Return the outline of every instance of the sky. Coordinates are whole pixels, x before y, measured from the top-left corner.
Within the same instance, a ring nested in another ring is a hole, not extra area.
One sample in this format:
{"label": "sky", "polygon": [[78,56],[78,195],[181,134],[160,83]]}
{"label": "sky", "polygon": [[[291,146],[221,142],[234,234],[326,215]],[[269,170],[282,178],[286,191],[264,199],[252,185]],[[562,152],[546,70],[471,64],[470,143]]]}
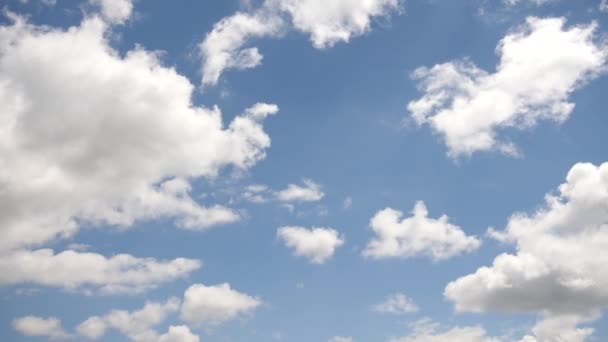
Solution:
{"label": "sky", "polygon": [[228,1],[66,0],[4,0],[0,22],[0,341],[202,342],[213,341],[442,342],[573,342],[608,341],[608,187],[607,132],[608,2],[601,0],[232,0]]}

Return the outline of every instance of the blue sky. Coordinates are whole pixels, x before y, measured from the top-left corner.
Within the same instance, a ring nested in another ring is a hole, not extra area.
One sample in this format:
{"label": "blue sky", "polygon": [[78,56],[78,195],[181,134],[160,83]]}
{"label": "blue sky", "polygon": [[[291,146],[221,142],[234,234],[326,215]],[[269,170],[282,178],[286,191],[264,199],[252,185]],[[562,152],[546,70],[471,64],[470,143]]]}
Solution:
{"label": "blue sky", "polygon": [[[608,305],[608,274],[603,266],[608,259],[608,179],[606,117],[608,5],[603,1],[532,1],[340,0],[330,4],[309,0],[155,2],[142,0],[38,1],[9,0],[0,21],[0,117],[0,176],[2,209],[0,255],[0,341],[70,340],[180,342],[209,341],[471,341],[572,342],[608,340],[607,319],[601,314]],[[424,203],[429,214],[412,214],[416,203]]]}

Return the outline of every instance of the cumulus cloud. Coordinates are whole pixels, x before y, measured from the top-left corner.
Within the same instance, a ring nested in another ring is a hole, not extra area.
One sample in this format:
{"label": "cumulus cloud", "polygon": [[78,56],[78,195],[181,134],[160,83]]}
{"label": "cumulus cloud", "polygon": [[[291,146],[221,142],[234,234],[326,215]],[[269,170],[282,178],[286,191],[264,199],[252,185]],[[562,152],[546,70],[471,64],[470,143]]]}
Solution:
{"label": "cumulus cloud", "polygon": [[282,202],[309,202],[318,201],[322,199],[325,195],[322,190],[320,185],[309,179],[305,179],[302,184],[304,185],[290,184],[284,189],[277,192],[276,195],[277,199]]}
{"label": "cumulus cloud", "polygon": [[122,24],[130,18],[133,11],[133,0],[89,0],[89,3],[99,7],[103,16],[108,22],[116,24]]}
{"label": "cumulus cloud", "polygon": [[372,310],[381,313],[400,314],[416,312],[420,309],[418,307],[413,300],[404,294],[400,293],[396,293],[389,296],[382,302],[373,306]]}
{"label": "cumulus cloud", "polygon": [[589,328],[577,328],[578,324],[593,320],[608,306],[608,273],[605,266],[608,261],[608,205],[608,162],[598,166],[587,163],[578,163],[571,168],[564,183],[559,186],[557,192],[546,195],[544,206],[532,213],[516,213],[511,216],[505,229],[501,231],[489,229],[489,235],[502,242],[516,245],[516,252],[512,254],[506,253],[497,256],[491,266],[482,267],[472,274],[464,276],[448,284],[445,289],[445,296],[455,303],[456,309],[460,311],[485,312],[490,311],[535,312],[542,314],[544,318],[533,330],[536,337],[526,337],[525,341],[560,341],[557,337],[550,339],[544,336],[557,336],[566,341],[582,341],[594,331]]}
{"label": "cumulus cloud", "polygon": [[312,263],[321,264],[325,263],[328,259],[332,257],[336,249],[344,244],[344,239],[336,230],[329,228],[316,228],[308,229],[304,227],[291,226],[280,227],[277,231],[277,237],[283,240],[286,246],[293,248],[296,255],[308,258]]}
{"label": "cumulus cloud", "polygon": [[441,324],[434,322],[429,318],[424,318],[414,322],[410,326],[412,331],[409,335],[401,337],[394,337],[389,341],[394,342],[443,342],[447,341],[454,342],[563,342],[583,342],[593,333],[593,329],[587,328],[576,328],[576,325],[586,321],[590,318],[583,318],[576,316],[561,316],[550,318],[546,317],[540,320],[531,330],[530,334],[526,335],[521,339],[513,337],[512,333],[505,336],[492,336],[481,326],[464,326],[442,327]]}
{"label": "cumulus cloud", "polygon": [[114,310],[103,316],[93,316],[81,323],[76,329],[77,335],[93,340],[101,338],[108,329],[116,329],[133,341],[138,342],[199,342],[200,338],[191,332],[190,328],[184,325],[176,326],[170,326],[167,333],[160,335],[154,328],[168,319],[169,315],[180,312],[182,320],[197,324],[217,325],[245,314],[250,313],[263,303],[258,298],[252,297],[234,290],[227,283],[214,286],[206,286],[202,284],[194,284],[185,291],[183,302],[174,296],[164,303],[154,302],[147,302],[142,309],[131,312],[123,310]]}
{"label": "cumulus cloud", "polygon": [[150,258],[139,258],[126,254],[119,254],[108,258],[102,255],[93,253],[82,253],[69,250],[56,254],[50,249],[41,249],[36,251],[21,250],[12,252],[0,258],[0,285],[27,284],[32,284],[64,288],[68,290],[80,290],[98,292],[103,294],[128,293],[140,292],[156,287],[160,284],[184,277],[201,267],[201,262],[197,260],[181,258],[167,261]]}
{"label": "cumulus cloud", "polygon": [[588,321],[590,317],[582,317],[575,315],[566,315],[562,316],[547,317],[541,320],[532,328],[532,335],[526,335],[520,342],[583,342],[594,333],[594,329],[590,328],[576,328],[579,324]]}
{"label": "cumulus cloud", "polygon": [[27,316],[13,320],[13,328],[25,336],[38,337],[47,337],[51,339],[65,339],[70,337],[63,328],[60,320],[56,318],[43,318],[32,316]]}
{"label": "cumulus cloud", "polygon": [[286,207],[292,212],[295,208],[295,203],[312,202],[319,202],[325,195],[320,185],[312,180],[308,179],[304,179],[301,184],[288,184],[283,190],[274,190],[269,188],[265,185],[257,184],[250,185],[245,187],[240,196],[241,199],[251,203],[260,204],[271,202],[278,202],[281,206]]}
{"label": "cumulus cloud", "polygon": [[207,286],[203,284],[195,284],[191,286],[185,291],[183,304],[181,308],[181,318],[186,321],[196,324],[217,325],[236,318],[243,315],[250,313],[263,303],[260,299],[237,291],[231,288],[229,284],[225,283],[212,286]]}
{"label": "cumulus cloud", "polygon": [[76,329],[78,335],[82,336],[89,339],[94,340],[99,338],[103,336],[108,328],[108,324],[106,323],[105,319],[97,316],[94,316],[89,318],[80,324]]}
{"label": "cumulus cloud", "polygon": [[199,342],[201,338],[197,335],[193,334],[187,326],[170,326],[168,332],[164,334],[159,338],[158,342]]}
{"label": "cumulus cloud", "polygon": [[[170,316],[179,312],[183,320],[196,324],[216,325],[249,313],[262,304],[260,299],[244,294],[232,289],[229,284],[222,284],[214,286],[206,286],[202,284],[194,284],[185,291],[183,302],[176,297],[172,297],[164,302],[147,302],[141,309],[133,311],[119,310],[113,310],[104,315],[90,317],[78,325],[75,329],[75,335],[91,340],[101,339],[111,329],[117,330],[134,342],[199,342],[201,338],[191,332],[190,328],[184,325],[170,326],[166,333],[160,334],[155,328],[167,320]],[[35,317],[26,317],[15,320],[14,327],[28,336],[41,336],[72,337],[61,328],[61,322],[56,319],[42,319]]]}
{"label": "cumulus cloud", "polygon": [[589,314],[608,306],[608,272],[605,266],[608,260],[608,163],[597,166],[587,163],[578,163],[571,168],[564,183],[559,186],[557,193],[546,195],[545,206],[530,214],[514,213],[503,231],[489,230],[490,236],[516,246],[516,254],[502,254],[496,257],[492,266],[479,268],[476,272],[453,281],[445,288],[445,296],[456,304],[456,309],[462,311],[487,311],[491,310],[529,312],[544,312],[554,314]]}
{"label": "cumulus cloud", "polygon": [[599,10],[602,12],[608,12],[608,0],[601,0],[601,1],[599,5]]}
{"label": "cumulus cloud", "polygon": [[403,212],[389,208],[384,209],[376,213],[370,221],[370,226],[377,236],[369,242],[363,252],[364,256],[378,259],[383,258],[406,258],[418,256],[427,256],[436,261],[444,260],[461,254],[471,252],[479,248],[481,241],[474,236],[467,236],[460,227],[450,223],[447,216],[443,215],[438,219],[428,218],[428,211],[423,201],[418,201],[415,206],[411,217],[402,219]]}
{"label": "cumulus cloud", "polygon": [[268,195],[270,191],[267,186],[259,184],[255,184],[246,186],[244,190],[241,195],[242,199],[249,202],[259,204],[266,203],[270,201],[269,195]]}
{"label": "cumulus cloud", "polygon": [[280,0],[279,6],[290,14],[294,26],[297,30],[309,34],[314,47],[319,48],[330,48],[338,42],[348,42],[352,37],[359,36],[369,31],[372,18],[387,16],[400,9],[401,0],[337,0],[329,2],[321,0]]}
{"label": "cumulus cloud", "polygon": [[497,50],[500,60],[495,73],[486,72],[467,60],[455,61],[437,65],[431,68],[421,67],[414,71],[413,78],[419,81],[419,88],[424,94],[421,98],[409,103],[408,108],[413,118],[419,125],[428,124],[434,132],[441,136],[448,148],[448,154],[453,157],[466,156],[478,151],[500,150],[509,154],[519,154],[517,147],[502,136],[503,131],[510,129],[529,129],[537,125],[540,120],[561,123],[567,120],[575,105],[567,100],[571,93],[600,74],[604,70],[608,53],[606,47],[594,41],[597,23],[566,28],[564,18],[551,18],[541,19],[532,17],[527,19],[525,24],[505,36],[498,45]]}
{"label": "cumulus cloud", "polygon": [[106,38],[109,26],[97,17],[85,18],[81,24],[65,30],[31,25],[22,18],[12,15],[14,23],[0,28],[0,186],[3,190],[0,194],[0,228],[3,238],[0,242],[0,251],[45,243],[57,238],[75,235],[83,223],[92,226],[110,225],[127,228],[137,221],[165,218],[173,219],[178,226],[188,229],[200,229],[240,219],[236,211],[219,205],[203,206],[190,196],[190,182],[195,179],[215,177],[221,168],[230,165],[244,170],[264,157],[271,140],[260,125],[265,116],[277,113],[277,105],[257,104],[225,126],[219,109],[194,106],[191,101],[193,85],[173,69],[162,65],[157,54],[138,47],[122,56],[109,45]]}
{"label": "cumulus cloud", "polygon": [[413,329],[412,333],[408,336],[391,338],[389,342],[443,342],[447,341],[454,342],[505,342],[497,338],[488,336],[488,335],[484,328],[477,326],[453,327],[449,329],[442,329],[439,324],[435,323],[428,319],[422,319],[417,321],[412,325]]}
{"label": "cumulus cloud", "polygon": [[335,0],[330,2],[319,0],[266,0],[259,8],[248,12],[238,12],[220,20],[206,36],[200,45],[200,50],[203,61],[202,72],[203,76],[202,81],[203,85],[215,85],[224,71],[230,69],[246,69],[255,67],[261,64],[263,57],[257,47],[245,47],[250,40],[267,37],[279,37],[284,35],[290,26],[309,35],[314,47],[321,49],[330,47],[339,42],[347,42],[353,37],[362,35],[370,30],[372,18],[389,16],[392,12],[399,12],[401,8],[401,0]]}
{"label": "cumulus cloud", "polygon": [[200,51],[203,58],[202,85],[215,85],[224,71],[230,69],[246,69],[255,67],[261,64],[263,57],[256,47],[242,48],[248,41],[255,38],[278,36],[282,34],[284,24],[283,20],[271,7],[264,5],[262,9],[250,13],[238,12],[217,22],[200,45]]}
{"label": "cumulus cloud", "polygon": [[163,335],[159,335],[153,328],[164,321],[169,315],[178,311],[180,306],[180,299],[173,297],[164,303],[152,302],[147,302],[143,308],[139,310],[131,312],[123,310],[114,310],[103,316],[94,316],[89,318],[80,324],[76,329],[77,333],[81,336],[94,340],[100,338],[106,333],[107,329],[116,329],[133,341],[138,342],[156,342],[181,341],[180,336],[184,337],[184,341],[199,341],[198,337],[192,334],[188,327],[171,327],[167,333]]}

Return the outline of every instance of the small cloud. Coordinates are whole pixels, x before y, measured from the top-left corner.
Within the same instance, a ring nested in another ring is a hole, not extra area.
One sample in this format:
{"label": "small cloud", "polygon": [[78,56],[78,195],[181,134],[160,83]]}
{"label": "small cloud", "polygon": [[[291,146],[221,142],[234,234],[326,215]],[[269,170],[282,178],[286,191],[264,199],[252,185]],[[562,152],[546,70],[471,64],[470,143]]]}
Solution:
{"label": "small cloud", "polygon": [[64,329],[60,320],[54,317],[44,318],[33,316],[28,316],[15,319],[12,323],[14,329],[25,336],[34,337],[47,337],[51,339],[67,339],[71,337]]}
{"label": "small cloud", "polygon": [[401,293],[396,293],[391,295],[390,295],[381,303],[374,305],[372,308],[373,311],[381,313],[398,314],[403,314],[416,312],[419,310],[418,306],[414,303],[412,299]]}
{"label": "small cloud", "polygon": [[306,257],[313,263],[318,264],[322,264],[332,257],[336,249],[344,244],[344,240],[335,229],[327,228],[316,228],[308,229],[303,227],[293,226],[280,227],[277,231],[277,237],[283,240],[286,246],[294,249],[295,255]]}
{"label": "small cloud", "polygon": [[278,200],[282,202],[312,202],[321,200],[325,195],[322,190],[320,185],[309,179],[302,180],[304,185],[290,184],[284,189],[280,191],[276,194]]}
{"label": "small cloud", "polygon": [[386,208],[377,212],[370,221],[370,226],[377,236],[368,243],[362,256],[376,259],[395,258],[408,258],[418,256],[426,256],[435,261],[440,261],[477,250],[481,244],[481,240],[474,236],[468,235],[460,227],[449,222],[448,216],[443,215],[436,219],[431,217],[424,202],[418,201],[415,206],[410,217],[403,218],[403,212],[390,208]]}

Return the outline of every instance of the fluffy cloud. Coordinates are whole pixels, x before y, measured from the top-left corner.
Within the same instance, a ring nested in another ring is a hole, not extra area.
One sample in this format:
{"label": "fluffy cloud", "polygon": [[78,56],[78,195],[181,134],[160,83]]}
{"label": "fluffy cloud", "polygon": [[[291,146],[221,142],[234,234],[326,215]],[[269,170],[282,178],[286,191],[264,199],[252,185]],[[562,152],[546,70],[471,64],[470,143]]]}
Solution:
{"label": "fluffy cloud", "polygon": [[197,260],[180,258],[168,261],[161,261],[151,258],[138,258],[125,254],[116,255],[109,258],[93,253],[81,253],[74,251],[65,251],[55,255],[51,249],[42,249],[33,251],[21,250],[13,252],[0,258],[0,285],[23,284],[33,284],[64,288],[70,290],[82,290],[99,292],[107,294],[131,292],[141,292],[155,287],[162,283],[184,277],[201,267],[201,262]]}
{"label": "fluffy cloud", "polygon": [[486,331],[481,327],[476,326],[454,327],[448,330],[440,329],[439,325],[428,321],[429,320],[422,320],[415,323],[414,330],[410,335],[403,337],[395,338],[391,338],[389,342],[443,342],[447,341],[454,342],[504,342],[497,338],[488,336]]}
{"label": "fluffy cloud", "polygon": [[303,227],[291,226],[280,227],[277,231],[277,237],[283,240],[287,246],[294,249],[296,255],[302,256],[307,258],[313,263],[322,264],[332,257],[336,249],[344,244],[344,240],[336,230],[329,228],[316,228],[308,229]]}
{"label": "fluffy cloud", "polygon": [[393,257],[406,258],[423,255],[431,258],[436,261],[444,260],[458,255],[476,250],[481,245],[481,241],[474,236],[467,236],[460,227],[448,222],[448,218],[445,214],[438,219],[429,218],[425,204],[419,200],[412,211],[413,216],[402,219],[403,213],[397,210],[387,208],[377,212],[370,221],[370,225],[377,236],[369,242],[363,253],[364,256],[374,258],[389,258]]}
{"label": "fluffy cloud", "polygon": [[[133,312],[129,312],[124,310],[114,310],[102,317],[96,316],[90,317],[79,325],[76,329],[77,333],[81,336],[94,340],[102,337],[109,328],[116,329],[133,341],[138,342],[152,342],[156,341],[160,342],[179,341],[199,341],[198,336],[193,335],[187,327],[171,327],[167,334],[160,335],[152,328],[165,321],[169,314],[177,312],[180,306],[180,300],[174,297],[169,299],[165,303],[149,302],[141,309]],[[179,339],[183,336],[183,340]]]}
{"label": "fluffy cloud", "polygon": [[290,184],[284,189],[277,192],[276,195],[277,199],[282,202],[309,202],[318,201],[322,199],[325,195],[321,188],[321,186],[313,181],[308,179],[303,181],[303,186],[295,184]]}
{"label": "fluffy cloud", "polygon": [[217,325],[251,312],[263,303],[260,299],[239,292],[231,288],[229,284],[226,283],[213,286],[207,286],[203,284],[196,284],[191,286],[185,291],[183,304],[181,310],[181,318],[186,321],[197,324]]}
{"label": "fluffy cloud", "polygon": [[567,315],[563,316],[549,317],[540,321],[533,327],[532,331],[533,335],[527,335],[519,342],[559,342],[563,341],[568,342],[584,342],[592,335],[594,330],[591,328],[577,328],[578,324],[586,322],[590,318],[582,318],[576,315]]}
{"label": "fluffy cloud", "polygon": [[415,312],[419,310],[418,306],[414,303],[412,299],[401,293],[396,293],[387,297],[384,302],[375,305],[371,308],[377,312],[383,313],[398,314],[402,314]]}
{"label": "fluffy cloud", "polygon": [[600,2],[599,9],[600,11],[604,12],[608,12],[608,0],[603,0]]}
{"label": "fluffy cloud", "polygon": [[302,185],[294,184],[288,184],[287,187],[281,190],[273,190],[264,185],[256,184],[250,185],[245,188],[240,197],[244,200],[252,203],[259,204],[271,202],[279,202],[283,206],[293,210],[295,207],[294,203],[311,202],[316,202],[321,200],[325,195],[320,185],[309,179],[304,179]]}
{"label": "fluffy cloud", "polygon": [[546,195],[545,206],[531,214],[519,213],[512,215],[504,231],[489,230],[489,235],[505,243],[513,243],[516,247],[516,253],[498,255],[491,266],[479,268],[475,273],[460,278],[448,284],[445,290],[445,296],[454,302],[457,310],[479,312],[494,311],[537,312],[546,317],[533,330],[535,337],[526,337],[523,341],[582,341],[594,331],[589,328],[576,328],[578,324],[593,320],[608,304],[608,273],[605,266],[608,261],[608,197],[608,162],[598,166],[587,163],[580,163],[573,166],[557,192]]}
{"label": "fluffy cloud", "polygon": [[[161,335],[154,328],[165,321],[171,315],[181,311],[181,319],[197,324],[205,323],[211,325],[219,324],[236,318],[241,315],[249,313],[262,304],[261,300],[233,290],[228,284],[222,284],[215,286],[206,286],[202,284],[194,284],[185,291],[183,303],[175,296],[163,303],[157,302],[147,302],[142,309],[131,312],[124,310],[113,310],[102,316],[91,316],[76,327],[75,334],[89,340],[96,340],[104,336],[109,329],[115,329],[135,342],[199,342],[201,338],[191,332],[190,328],[184,325],[176,326],[170,326],[168,331]],[[15,320],[13,325],[18,331],[29,336],[45,336],[55,338],[72,337],[63,330],[60,321],[54,318],[45,319],[29,316]]]}
{"label": "fluffy cloud", "polygon": [[55,318],[43,318],[32,316],[21,317],[13,321],[13,326],[17,331],[26,336],[39,337],[47,337],[51,339],[63,339],[71,337],[64,330],[62,326],[61,321]]}
{"label": "fluffy cloud", "polygon": [[187,326],[170,326],[169,331],[158,339],[158,342],[199,342],[200,340],[199,336],[193,334]]}
{"label": "fluffy cloud", "polygon": [[504,242],[515,244],[517,252],[513,254],[502,254],[496,257],[492,266],[479,268],[476,272],[451,282],[445,289],[445,296],[456,303],[456,309],[463,311],[486,311],[491,310],[533,312],[545,312],[553,314],[589,314],[608,306],[608,272],[606,266],[608,260],[608,162],[598,166],[587,163],[580,163],[573,166],[556,194],[547,194],[545,206],[532,214],[516,213],[511,217],[504,231],[489,230],[490,235]]}
{"label": "fluffy cloud", "polygon": [[296,29],[309,35],[313,45],[317,48],[325,48],[330,47],[341,41],[348,42],[352,37],[362,35],[370,30],[372,18],[387,16],[394,12],[398,12],[401,7],[401,0],[336,0],[329,2],[321,0],[266,0],[259,8],[250,12],[238,12],[228,17],[221,19],[206,36],[200,46],[200,50],[203,61],[202,72],[203,76],[202,81],[203,85],[215,85],[224,71],[230,69],[246,69],[255,67],[261,64],[263,57],[256,47],[243,47],[252,39],[267,37],[279,37],[285,34],[290,24]]}
{"label": "fluffy cloud", "polygon": [[174,297],[164,303],[152,302],[147,302],[143,308],[136,311],[114,310],[103,316],[93,316],[81,323],[76,329],[77,335],[93,340],[101,338],[108,329],[116,329],[133,341],[138,342],[199,342],[199,337],[192,333],[187,326],[171,326],[166,334],[160,335],[154,328],[163,322],[172,314],[180,312],[183,320],[197,324],[204,323],[210,325],[216,325],[236,318],[241,315],[250,313],[262,303],[259,299],[233,290],[228,284],[222,284],[215,286],[206,286],[202,284],[194,284],[185,291],[183,302]]}
{"label": "fluffy cloud", "polygon": [[202,81],[203,85],[215,85],[224,71],[228,69],[244,69],[256,67],[262,62],[263,57],[256,47],[242,48],[250,39],[282,35],[284,23],[282,18],[275,13],[270,7],[265,5],[263,8],[252,13],[238,12],[217,22],[200,45],[200,51],[203,58]]}
{"label": "fluffy cloud", "polygon": [[270,191],[267,186],[258,184],[254,184],[246,187],[241,196],[244,200],[253,203],[259,204],[268,202],[270,199],[268,195]]}
{"label": "fluffy cloud", "polygon": [[279,6],[290,14],[294,26],[297,30],[309,34],[313,45],[317,48],[325,48],[330,47],[341,41],[348,42],[352,37],[361,35],[369,31],[372,17],[380,17],[387,16],[400,9],[400,0],[337,0],[329,2],[321,0],[279,0]]}
{"label": "fluffy cloud", "polygon": [[389,341],[393,342],[443,342],[447,341],[454,342],[501,342],[499,339],[487,336],[486,331],[480,327],[454,327],[449,330],[440,332],[434,331],[422,333],[417,333],[413,335],[400,338],[394,338]]}
{"label": "fluffy cloud", "polygon": [[162,65],[156,53],[137,48],[122,56],[110,47],[106,39],[107,25],[97,17],[86,18],[80,25],[65,30],[29,25],[23,18],[12,16],[14,24],[0,27],[0,184],[3,190],[0,194],[0,228],[3,238],[0,242],[0,251],[47,242],[55,238],[74,235],[83,223],[94,226],[107,225],[128,227],[137,221],[172,217],[178,225],[187,229],[199,229],[240,219],[236,211],[217,205],[205,207],[190,197],[190,180],[202,177],[214,177],[223,166],[232,165],[238,168],[248,168],[264,157],[270,142],[261,125],[263,118],[278,111],[275,105],[257,104],[224,127],[219,109],[199,107],[191,104],[193,85],[173,69]]}
{"label": "fluffy cloud", "polygon": [[103,336],[108,328],[108,324],[106,322],[102,317],[94,316],[89,318],[80,324],[76,329],[77,333],[81,336],[93,340],[97,339]]}
{"label": "fluffy cloud", "polygon": [[389,340],[392,342],[442,342],[446,341],[455,342],[564,342],[583,342],[593,333],[593,329],[587,328],[575,328],[578,324],[586,322],[590,317],[584,318],[576,316],[559,316],[550,318],[546,317],[542,319],[534,326],[529,334],[520,339],[510,336],[490,336],[486,330],[480,326],[458,326],[446,328],[428,318],[421,319],[410,324],[412,330],[409,335],[402,337],[395,337]]}
{"label": "fluffy cloud", "polygon": [[518,153],[516,146],[499,135],[506,128],[530,129],[543,120],[561,123],[567,120],[575,105],[567,100],[569,95],[583,84],[596,77],[604,68],[608,54],[606,47],[594,42],[596,23],[565,28],[565,18],[528,18],[525,24],[503,38],[496,49],[501,58],[495,73],[488,73],[466,60],[436,65],[431,68],[422,67],[414,71],[413,77],[420,82],[419,88],[424,92],[424,96],[407,104],[413,118],[419,125],[428,124],[434,131],[442,136],[448,148],[448,154],[453,157],[496,149],[511,154]]}
{"label": "fluffy cloud", "polygon": [[99,7],[104,18],[111,23],[121,24],[128,20],[131,15],[133,11],[133,0],[89,0],[89,3]]}

